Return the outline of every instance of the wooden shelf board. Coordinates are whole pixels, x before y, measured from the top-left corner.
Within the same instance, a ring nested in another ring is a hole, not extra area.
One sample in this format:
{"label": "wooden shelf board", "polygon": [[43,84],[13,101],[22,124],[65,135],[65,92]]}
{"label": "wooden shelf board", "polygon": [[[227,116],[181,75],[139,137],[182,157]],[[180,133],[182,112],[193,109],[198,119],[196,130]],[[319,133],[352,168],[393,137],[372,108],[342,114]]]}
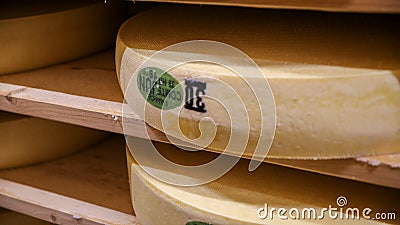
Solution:
{"label": "wooden shelf board", "polygon": [[133,212],[129,190],[125,153],[125,143],[122,135],[112,135],[111,137],[90,148],[60,159],[31,166],[0,171],[0,207],[10,209],[27,215],[58,224],[97,224],[139,224]]}
{"label": "wooden shelf board", "polygon": [[[45,68],[38,70],[4,76],[0,76],[0,110],[78,125],[121,134],[125,133],[122,126],[123,104],[123,98],[118,83],[114,65],[114,55],[113,51],[108,51],[91,57],[76,61]],[[125,131],[128,135],[145,138],[144,128],[145,124],[137,115],[133,113],[125,112],[125,118],[129,121]],[[148,127],[150,137],[154,140],[166,142],[167,140],[163,133],[155,129]]]}
{"label": "wooden shelf board", "polygon": [[[400,168],[398,167],[400,164],[400,154],[395,154],[393,155],[379,156],[379,160],[374,157],[363,157],[364,159],[368,159],[370,163],[356,159],[319,160],[302,160],[280,159],[268,159],[267,162],[284,166],[332,176],[379,185],[389,187],[400,189]],[[395,167],[393,164],[386,163],[392,161],[392,158],[396,158],[397,163]],[[379,163],[379,165],[371,165],[371,163]]]}
{"label": "wooden shelf board", "polygon": [[338,12],[357,12],[380,13],[400,13],[400,2],[396,0],[321,0],[288,0],[284,1],[278,0],[135,0],[138,2],[153,2],[176,3],[208,5],[233,6],[280,9],[291,9],[312,10],[316,10]]}

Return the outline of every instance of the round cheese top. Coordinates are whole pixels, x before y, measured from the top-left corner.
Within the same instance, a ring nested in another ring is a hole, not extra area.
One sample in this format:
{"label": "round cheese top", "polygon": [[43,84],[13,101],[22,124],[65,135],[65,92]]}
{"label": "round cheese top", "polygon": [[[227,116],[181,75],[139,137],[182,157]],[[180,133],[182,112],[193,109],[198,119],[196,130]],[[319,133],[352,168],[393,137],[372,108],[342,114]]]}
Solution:
{"label": "round cheese top", "polygon": [[[169,172],[187,175],[185,171],[174,171],[160,164],[152,163],[151,159],[139,165],[127,149],[128,166],[130,170],[132,194],[132,200],[136,214],[144,225],[155,224],[186,224],[192,221],[199,221],[211,224],[316,224],[343,224],[344,220],[348,224],[380,224],[388,221],[373,220],[362,216],[362,211],[366,208],[371,208],[373,212],[369,216],[374,217],[376,212],[389,212],[396,211],[397,207],[398,190],[321,175],[263,163],[259,168],[252,172],[248,171],[248,160],[243,159],[231,170],[219,179],[205,185],[190,187],[176,186],[162,182],[146,173],[142,167],[146,167]],[[186,152],[168,144],[155,143],[156,147],[163,156],[174,163],[191,166],[204,164],[215,158],[217,154],[205,152]],[[346,218],[346,212],[347,208],[357,208],[360,212],[360,219],[339,219]],[[317,219],[303,219],[301,213],[304,208],[315,210]],[[143,139],[135,139],[134,151],[150,151],[144,148]],[[334,218],[329,215],[327,211],[321,211],[325,208],[336,208],[337,212],[342,212],[341,216]],[[277,215],[280,208],[286,209],[284,213]],[[292,215],[288,213],[292,210]]]}
{"label": "round cheese top", "polygon": [[18,1],[2,1],[0,8],[0,52],[6,52],[0,60],[0,75],[15,73],[23,71],[35,69],[60,63],[79,58],[105,49],[113,45],[117,31],[121,21],[123,14],[119,3],[105,4],[101,1],[96,2],[88,0],[80,1],[35,1],[16,0]]}
{"label": "round cheese top", "polygon": [[333,65],[363,68],[400,69],[400,44],[399,15],[359,14],[355,14],[278,10],[250,9],[229,7],[187,6],[173,5],[171,6],[157,7],[134,16],[121,27],[119,38],[123,44],[117,47],[117,58],[121,56],[119,48],[129,47],[135,49],[160,50],[170,45],[189,40],[210,40],[219,41],[233,46],[243,51],[256,61],[269,60],[280,62]]}
{"label": "round cheese top", "polygon": [[[230,8],[164,6],[143,12],[125,22],[119,30],[116,49],[116,65],[121,87],[132,110],[151,126],[169,135],[185,142],[208,143],[208,149],[220,152],[226,149],[233,134],[240,134],[242,138],[232,138],[235,143],[229,153],[236,156],[255,157],[260,161],[266,157],[319,159],[344,158],[400,152],[400,85],[394,70],[400,68],[399,29],[397,29],[396,15],[380,15],[338,14],[315,12],[296,12]],[[203,44],[191,50],[188,44],[170,48],[160,54],[156,52],[172,44],[195,39],[202,39],[220,41],[238,48],[255,60],[262,75],[247,71],[239,76],[234,71],[205,61],[179,64],[179,60],[185,56],[226,59],[235,58],[240,66],[234,68],[253,70],[251,64],[242,63],[227,51],[220,51],[212,45]],[[269,151],[268,141],[258,144],[261,138],[271,140],[273,135],[273,142]],[[170,90],[171,81],[176,89],[170,97],[164,97]],[[153,77],[161,77],[160,82],[150,88]],[[214,140],[207,142],[207,137],[215,133]],[[269,82],[272,98],[265,80]],[[169,71],[163,71],[178,63]],[[244,109],[247,114],[238,115]],[[205,127],[201,131],[200,120]],[[171,103],[165,108],[164,102]],[[248,124],[242,118],[248,118]]]}

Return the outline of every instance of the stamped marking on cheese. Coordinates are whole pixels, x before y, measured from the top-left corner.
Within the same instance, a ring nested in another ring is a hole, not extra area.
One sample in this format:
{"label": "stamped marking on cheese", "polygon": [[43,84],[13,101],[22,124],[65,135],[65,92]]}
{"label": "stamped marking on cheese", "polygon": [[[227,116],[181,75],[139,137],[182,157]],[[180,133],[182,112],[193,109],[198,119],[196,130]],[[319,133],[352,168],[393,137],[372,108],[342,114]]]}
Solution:
{"label": "stamped marking on cheese", "polygon": [[[204,82],[198,81],[194,79],[190,78],[186,79],[185,80],[185,108],[191,110],[204,113],[206,112],[206,108],[205,104],[202,100],[202,96],[205,95],[206,83]],[[195,98],[194,96],[194,91],[195,92]],[[196,101],[193,99],[196,98]],[[196,89],[196,91],[193,90]]]}
{"label": "stamped marking on cheese", "polygon": [[140,70],[137,76],[137,86],[140,92],[147,102],[158,109],[167,110],[179,107],[182,103],[184,96],[183,90],[181,86],[176,79],[166,72],[159,68],[155,67],[147,67]]}

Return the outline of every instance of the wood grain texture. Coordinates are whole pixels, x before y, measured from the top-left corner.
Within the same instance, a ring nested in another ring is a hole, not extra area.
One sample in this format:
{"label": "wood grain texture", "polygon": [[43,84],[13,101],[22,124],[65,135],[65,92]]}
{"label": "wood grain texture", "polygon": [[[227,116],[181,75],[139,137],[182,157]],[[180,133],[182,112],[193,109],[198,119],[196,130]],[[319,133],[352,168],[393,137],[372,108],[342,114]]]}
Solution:
{"label": "wood grain texture", "polygon": [[[123,96],[119,86],[115,70],[114,61],[114,51],[107,51],[102,53],[83,59],[38,70],[4,76],[0,76],[0,97],[0,110],[57,121],[123,134],[124,132],[122,125],[123,105]],[[126,123],[125,132],[130,135],[144,138],[148,136],[143,132],[146,126],[140,118],[133,113],[125,112]],[[167,141],[164,134],[147,126],[151,138],[158,141]]]}
{"label": "wood grain texture", "polygon": [[346,12],[391,13],[400,13],[400,2],[396,0],[322,0],[289,0],[285,1],[277,0],[134,0],[138,2],[157,2],[180,3],[191,4],[210,5],[233,6],[264,8],[291,9],[312,10],[316,10],[338,12]]}
{"label": "wood grain texture", "polygon": [[[378,157],[365,157],[358,159],[325,160],[298,160],[276,159],[267,159],[267,162],[287,167],[314,172],[327,175],[344,178],[357,181],[360,181],[373,184],[400,189],[400,168],[399,170],[400,162],[400,154],[395,155],[383,155]],[[363,160],[368,158],[370,161]]]}
{"label": "wood grain texture", "polygon": [[140,224],[134,216],[133,216],[81,201],[38,189],[28,186],[0,179],[0,184],[2,188],[2,192],[0,194],[0,205],[24,214],[50,222],[58,224],[80,224],[95,225],[106,224],[115,225]]}
{"label": "wood grain texture", "polygon": [[87,97],[118,102],[123,102],[123,96],[119,86],[115,71],[114,58],[114,50],[109,50],[82,59],[66,63],[48,67],[42,69],[0,76],[0,82],[24,86],[46,90]]}
{"label": "wood grain texture", "polygon": [[[123,134],[124,132],[129,135],[137,137],[146,138],[148,137],[145,131],[146,127],[148,128],[148,134],[151,139],[159,141],[167,141],[163,133],[146,125],[137,115],[131,112],[123,112],[123,105],[122,103],[74,95],[51,91],[4,83],[0,83],[0,110],[52,120],[58,121],[111,132]],[[122,127],[122,118],[123,114],[126,121],[125,127]]]}
{"label": "wood grain texture", "polygon": [[61,159],[28,167],[0,171],[0,206],[51,222],[72,224],[79,222],[83,224],[138,224],[138,221],[134,218],[130,199],[126,164],[124,139],[120,136],[114,136],[90,148]]}

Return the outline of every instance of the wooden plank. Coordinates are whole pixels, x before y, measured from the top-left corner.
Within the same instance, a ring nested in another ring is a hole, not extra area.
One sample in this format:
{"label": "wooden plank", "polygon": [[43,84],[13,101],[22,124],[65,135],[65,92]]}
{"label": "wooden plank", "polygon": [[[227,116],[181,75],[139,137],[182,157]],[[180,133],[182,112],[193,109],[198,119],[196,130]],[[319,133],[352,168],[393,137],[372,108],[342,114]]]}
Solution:
{"label": "wooden plank", "polygon": [[123,137],[119,135],[115,135],[90,148],[60,159],[31,166],[0,171],[0,206],[9,209],[40,219],[59,224],[139,224],[138,220],[134,217],[130,198],[125,153],[125,143]]}
{"label": "wooden plank", "polygon": [[0,171],[0,206],[15,211],[40,219],[59,224],[140,224],[135,217],[132,209],[126,164],[125,149],[125,143],[122,135],[114,135],[90,148],[60,159],[31,166]]}
{"label": "wooden plank", "polygon": [[10,112],[49,119],[69,123],[76,124],[93,128],[121,133],[122,133],[122,127],[120,126],[119,119],[122,115],[122,104],[120,103],[85,97],[38,89],[29,87],[10,84],[0,83],[0,109]]}
{"label": "wooden plank", "polygon": [[[0,110],[78,125],[117,133],[123,134],[122,119],[123,96],[119,86],[115,70],[114,59],[114,51],[110,50],[82,59],[37,70],[14,74],[0,76]],[[125,118],[130,121],[127,122],[126,133],[132,136],[139,137],[147,137],[143,131],[145,125],[139,117],[133,113],[126,113]],[[150,137],[154,140],[161,141],[167,141],[163,133],[152,128],[148,127]]]}
{"label": "wooden plank", "polygon": [[109,50],[85,58],[70,62],[48,67],[42,69],[13,74],[5,75],[0,76],[0,82],[35,88],[81,96],[99,99],[117,102],[123,102],[123,96],[119,86],[115,70],[114,59],[114,50]]}
{"label": "wooden plank", "polygon": [[[86,202],[127,214],[134,214],[131,202],[125,152],[125,143],[122,135],[114,135],[89,148],[65,157],[55,160],[30,166],[0,171],[0,178],[26,185],[56,194]],[[0,184],[0,190],[3,188]]]}
{"label": "wooden plank", "polygon": [[134,216],[99,206],[82,201],[60,195],[50,192],[13,182],[2,179],[0,179],[0,206],[9,209],[37,218],[50,222],[58,224],[99,224],[125,225],[128,224],[140,224]]}
{"label": "wooden plank", "polygon": [[[337,177],[379,185],[389,187],[400,189],[400,154],[395,154],[393,155],[384,155],[377,157],[364,157],[356,159],[325,160],[300,160],[278,159],[267,159],[267,162],[287,167],[309,171]],[[396,161],[392,159],[396,157]]]}
{"label": "wooden plank", "polygon": [[[124,130],[122,126],[123,107],[122,103],[80,96],[45,90],[10,84],[0,83],[0,110],[52,120],[68,123],[111,132],[123,134]],[[132,112],[125,112],[125,118],[128,122],[125,128],[126,133],[132,136],[144,138],[147,137],[145,133],[145,124],[137,115]],[[165,136],[162,132],[149,127],[149,134],[151,139],[159,141],[166,141]]]}
{"label": "wooden plank", "polygon": [[191,4],[210,5],[233,6],[264,8],[285,9],[317,10],[339,12],[355,12],[390,13],[400,13],[400,2],[396,0],[288,0],[284,1],[278,0],[134,0],[138,2],[156,2],[179,3]]}

